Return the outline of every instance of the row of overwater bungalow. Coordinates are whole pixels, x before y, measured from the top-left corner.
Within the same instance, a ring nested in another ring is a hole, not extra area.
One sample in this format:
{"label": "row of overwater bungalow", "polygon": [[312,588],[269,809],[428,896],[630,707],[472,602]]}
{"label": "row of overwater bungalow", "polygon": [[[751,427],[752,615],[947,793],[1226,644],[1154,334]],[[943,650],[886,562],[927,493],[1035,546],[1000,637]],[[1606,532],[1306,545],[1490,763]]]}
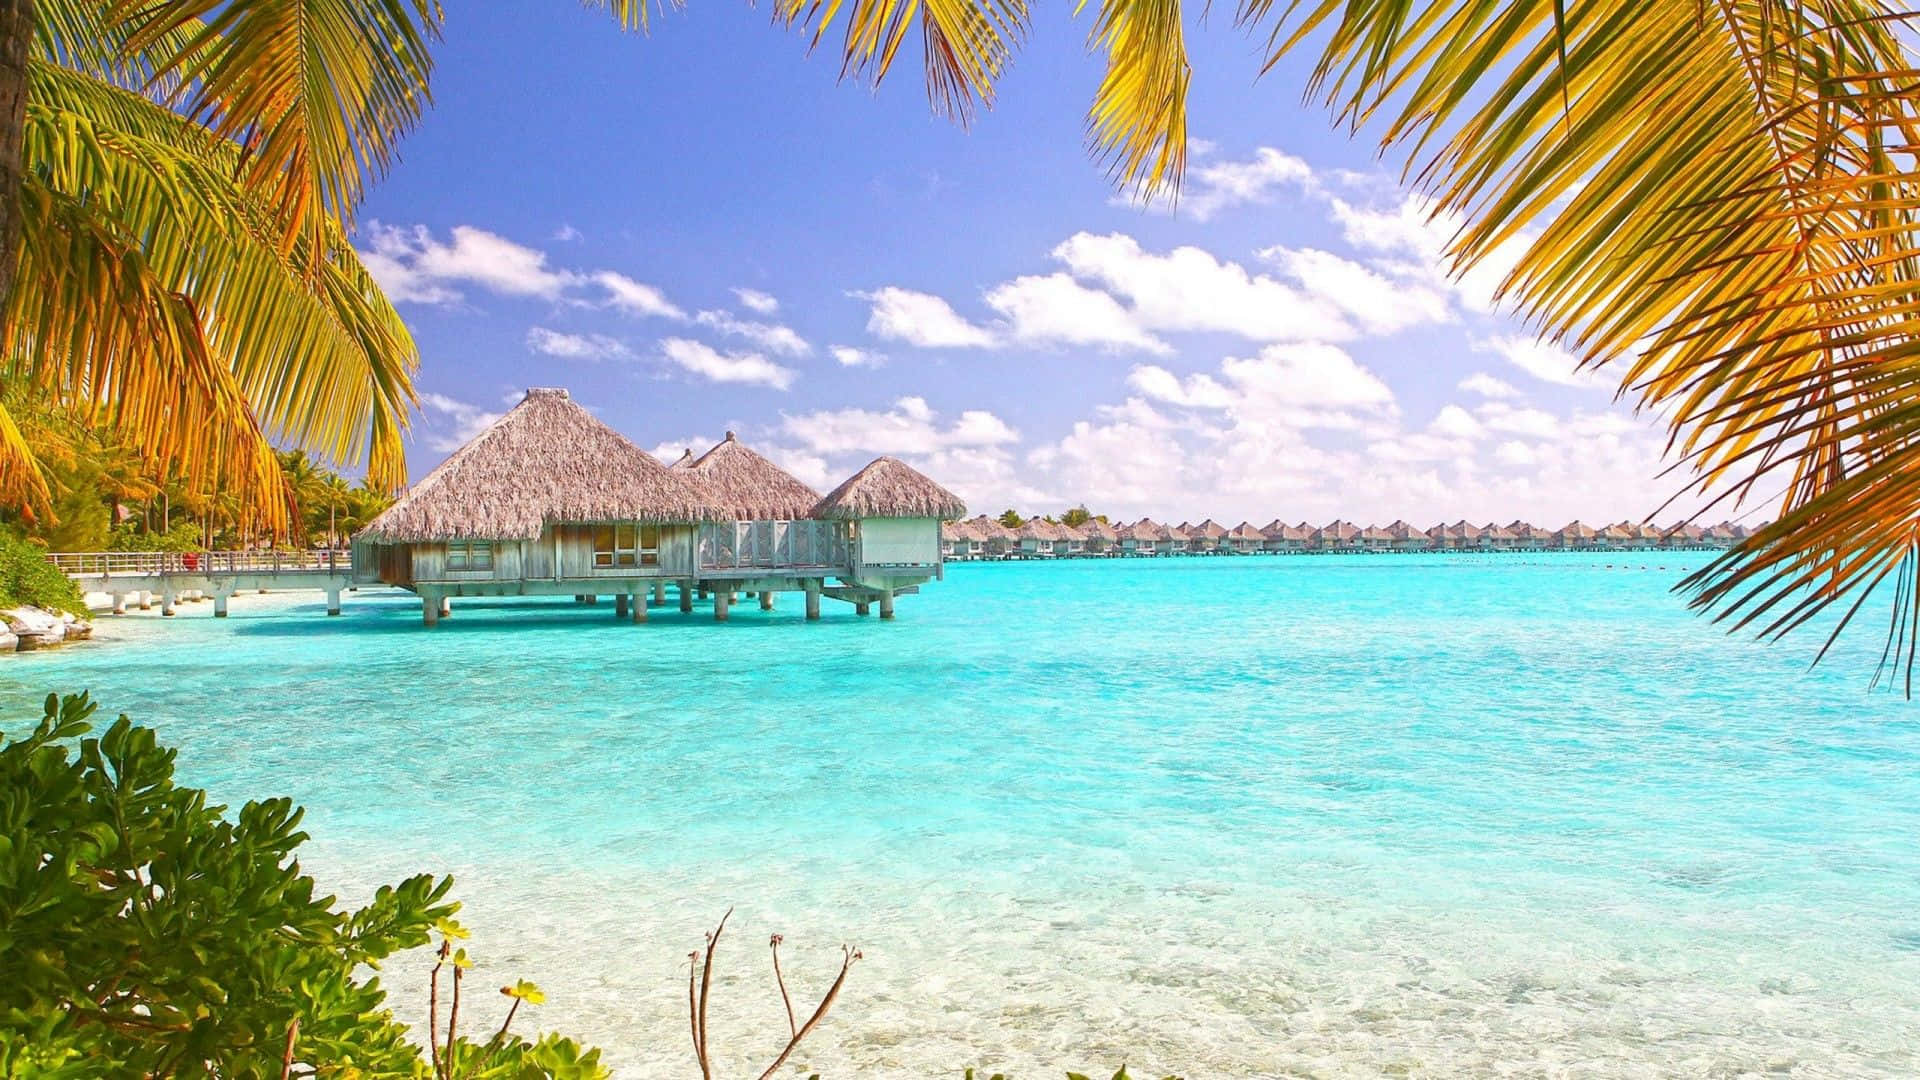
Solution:
{"label": "row of overwater bungalow", "polygon": [[1182,555],[1468,551],[1602,551],[1723,549],[1750,535],[1748,527],[1728,521],[1708,527],[1683,522],[1663,529],[1632,521],[1595,527],[1576,521],[1552,531],[1523,521],[1480,526],[1463,521],[1421,529],[1401,519],[1385,526],[1360,526],[1342,519],[1317,527],[1303,521],[1293,526],[1277,520],[1260,527],[1245,521],[1230,529],[1210,519],[1197,524],[1164,525],[1147,518],[1118,526],[1096,518],[1077,526],[1035,518],[1012,530],[991,517],[943,522],[941,536],[948,560]]}
{"label": "row of overwater bungalow", "polygon": [[779,592],[803,593],[807,619],[818,618],[822,596],[891,618],[895,599],[940,576],[944,554],[938,523],[965,515],[964,503],[932,480],[890,456],[876,459],[824,497],[729,435],[698,458],[690,452],[670,467],[575,403],[562,389],[532,389],[522,402],[447,458],[353,539],[353,580],[407,588],[422,597],[424,622],[431,626],[450,612],[453,597],[568,596],[588,605],[610,595],[616,616],[642,623],[675,586],[681,613],[708,602],[717,620],[743,595],[770,611]]}

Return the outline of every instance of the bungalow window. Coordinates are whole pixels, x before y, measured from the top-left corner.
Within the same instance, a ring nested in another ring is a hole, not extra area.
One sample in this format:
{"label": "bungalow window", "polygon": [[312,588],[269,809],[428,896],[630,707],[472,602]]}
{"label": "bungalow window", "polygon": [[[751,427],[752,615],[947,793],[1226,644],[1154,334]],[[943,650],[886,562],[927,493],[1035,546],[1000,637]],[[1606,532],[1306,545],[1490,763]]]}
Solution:
{"label": "bungalow window", "polygon": [[659,565],[659,528],[653,525],[616,524],[596,526],[594,530],[594,567],[598,569],[612,569]]}
{"label": "bungalow window", "polygon": [[491,540],[455,540],[448,543],[446,568],[450,571],[489,571],[493,569],[493,552]]}

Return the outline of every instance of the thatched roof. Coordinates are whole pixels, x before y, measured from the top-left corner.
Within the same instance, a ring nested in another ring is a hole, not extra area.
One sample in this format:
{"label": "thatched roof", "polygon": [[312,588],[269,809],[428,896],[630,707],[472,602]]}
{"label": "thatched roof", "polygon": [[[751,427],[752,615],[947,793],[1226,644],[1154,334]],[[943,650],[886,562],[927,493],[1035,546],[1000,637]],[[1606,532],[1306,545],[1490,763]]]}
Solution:
{"label": "thatched roof", "polygon": [[1261,541],[1265,540],[1265,534],[1249,522],[1244,521],[1231,530],[1228,535],[1232,539],[1242,541]]}
{"label": "thatched roof", "polygon": [[1160,539],[1163,527],[1149,518],[1143,518],[1136,522],[1122,525],[1117,529],[1118,538],[1123,539],[1152,542]]}
{"label": "thatched roof", "polygon": [[1038,516],[1027,520],[1017,529],[1013,530],[1013,535],[1018,538],[1045,541],[1066,539],[1062,526]]}
{"label": "thatched roof", "polygon": [[1402,519],[1397,519],[1383,530],[1393,539],[1401,541],[1410,540],[1427,540],[1428,536],[1426,532],[1414,526]]}
{"label": "thatched roof", "polygon": [[1314,531],[1312,538],[1320,542],[1346,542],[1358,538],[1361,530],[1350,522],[1340,519],[1336,520]]}
{"label": "thatched roof", "polygon": [[966,507],[959,498],[921,473],[895,458],[884,456],[874,460],[818,502],[807,516],[831,519],[915,518],[954,519],[964,516]]}
{"label": "thatched roof", "polygon": [[1118,540],[1118,531],[1113,525],[1098,518],[1090,518],[1085,524],[1079,527],[1080,531],[1089,539],[1096,538],[1108,540]]}
{"label": "thatched roof", "polygon": [[1593,528],[1575,520],[1552,535],[1564,539],[1594,539],[1598,534]]}
{"label": "thatched roof", "polygon": [[1008,539],[1012,538],[1013,532],[995,519],[982,514],[967,520],[966,524],[970,526],[979,536],[983,540],[992,540],[997,538]]}
{"label": "thatched roof", "polygon": [[1361,529],[1358,535],[1360,539],[1368,541],[1389,541],[1397,538],[1389,530],[1370,524]]}
{"label": "thatched roof", "polygon": [[[683,470],[690,468],[695,463],[695,458],[690,448],[684,448],[681,456],[668,466],[670,469]],[[728,432],[730,438],[732,433]]]}
{"label": "thatched roof", "polygon": [[361,536],[378,541],[404,543],[454,539],[537,540],[547,523],[628,521],[673,523],[728,520],[730,515],[684,473],[674,472],[571,400],[564,389],[534,388],[514,408],[451,455],[362,531]]}
{"label": "thatched roof", "polygon": [[687,472],[699,478],[710,494],[722,505],[730,509],[737,520],[793,520],[807,517],[820,498],[819,494],[769,460],[741,444],[732,431],[728,431],[723,441],[685,467]]}
{"label": "thatched roof", "polygon": [[1225,539],[1229,534],[1229,530],[1209,518],[1193,528],[1193,535],[1197,538],[1216,540]]}

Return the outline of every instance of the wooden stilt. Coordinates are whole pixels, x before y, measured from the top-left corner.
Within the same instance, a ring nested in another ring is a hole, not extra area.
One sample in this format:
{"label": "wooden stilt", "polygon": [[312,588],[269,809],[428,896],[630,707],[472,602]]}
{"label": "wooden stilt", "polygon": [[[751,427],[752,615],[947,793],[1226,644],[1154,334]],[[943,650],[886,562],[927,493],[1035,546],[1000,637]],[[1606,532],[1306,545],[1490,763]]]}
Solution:
{"label": "wooden stilt", "polygon": [[450,597],[443,596],[439,598],[438,610],[440,617],[446,617],[450,616],[452,611]]}
{"label": "wooden stilt", "polygon": [[422,602],[423,624],[430,628],[436,626],[440,615],[440,599],[431,595],[422,595]]}
{"label": "wooden stilt", "polygon": [[694,587],[690,582],[684,581],[678,584],[679,602],[679,610],[683,613],[691,613],[693,609]]}
{"label": "wooden stilt", "polygon": [[163,616],[172,617],[175,613],[174,607],[175,601],[175,592],[170,588],[163,590],[161,612]]}
{"label": "wooden stilt", "polygon": [[124,615],[126,611],[126,595],[122,593],[116,593],[111,596],[112,606],[111,610],[113,615]]}
{"label": "wooden stilt", "polygon": [[628,618],[630,597],[625,593],[615,595],[614,612],[616,619]]}
{"label": "wooden stilt", "polygon": [[326,596],[327,605],[326,612],[327,616],[337,616],[341,614],[341,590],[337,587],[327,589]]}
{"label": "wooden stilt", "polygon": [[649,615],[648,609],[649,607],[647,595],[645,593],[633,595],[631,605],[631,620],[636,623],[643,623],[648,621]]}
{"label": "wooden stilt", "polygon": [[774,593],[769,590],[763,590],[759,595],[759,606],[761,611],[770,611],[774,610]]}
{"label": "wooden stilt", "polygon": [[855,604],[855,612],[857,616],[868,616],[870,613],[870,603],[866,601],[857,601]]}
{"label": "wooden stilt", "polygon": [[817,579],[807,579],[804,584],[805,590],[805,617],[809,620],[818,620],[820,616],[821,582]]}
{"label": "wooden stilt", "polygon": [[729,617],[728,613],[731,599],[731,590],[722,589],[715,591],[713,599],[713,609],[715,621],[726,621]]}
{"label": "wooden stilt", "polygon": [[666,586],[665,582],[657,581],[652,584],[651,599],[651,604],[659,606],[664,606],[666,602]]}
{"label": "wooden stilt", "polygon": [[137,605],[140,610],[150,610],[152,605],[152,592],[144,590],[138,593],[138,600]]}
{"label": "wooden stilt", "polygon": [[895,617],[894,606],[894,595],[891,589],[881,592],[879,599],[880,618],[884,620],[890,620]]}
{"label": "wooden stilt", "polygon": [[214,615],[218,618],[224,618],[228,616],[229,593],[216,593],[214,597]]}

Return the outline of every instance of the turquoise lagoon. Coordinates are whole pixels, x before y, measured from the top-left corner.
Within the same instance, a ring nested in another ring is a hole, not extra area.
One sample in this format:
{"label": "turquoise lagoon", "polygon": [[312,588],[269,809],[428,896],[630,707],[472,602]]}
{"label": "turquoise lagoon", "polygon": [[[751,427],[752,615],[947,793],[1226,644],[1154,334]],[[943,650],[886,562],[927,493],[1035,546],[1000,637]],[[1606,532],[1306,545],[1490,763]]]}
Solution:
{"label": "turquoise lagoon", "polygon": [[[1814,638],[1769,647],[1730,637],[1687,612],[1669,590],[1702,556],[1223,558],[955,566],[886,625],[830,603],[825,622],[804,624],[796,595],[773,614],[738,609],[731,624],[661,611],[644,627],[613,622],[610,606],[471,601],[429,633],[411,596],[363,591],[329,620],[314,596],[241,596],[218,622],[205,606],[101,621],[98,643],[8,660],[0,674],[11,727],[46,689],[91,687],[104,706],[152,723],[180,747],[183,778],[229,800],[284,793],[309,807],[309,869],[349,900],[419,868],[455,873],[487,986],[524,975],[550,992],[537,1021],[602,1043],[623,1077],[693,1076],[684,1015],[686,954],[730,904],[712,1027],[726,1076],[765,1063],[785,1026],[766,963],[767,935],[785,933],[784,965],[801,998],[825,986],[845,940],[865,949],[839,1005],[800,1058],[831,1076],[954,1076],[967,1063],[1054,1077],[1062,1065],[1181,1072],[1187,1076],[1910,1076],[1920,1072],[1920,707],[1866,687],[1880,641],[1869,626],[1809,673]],[[422,961],[389,965],[402,1016],[424,1012]]]}

